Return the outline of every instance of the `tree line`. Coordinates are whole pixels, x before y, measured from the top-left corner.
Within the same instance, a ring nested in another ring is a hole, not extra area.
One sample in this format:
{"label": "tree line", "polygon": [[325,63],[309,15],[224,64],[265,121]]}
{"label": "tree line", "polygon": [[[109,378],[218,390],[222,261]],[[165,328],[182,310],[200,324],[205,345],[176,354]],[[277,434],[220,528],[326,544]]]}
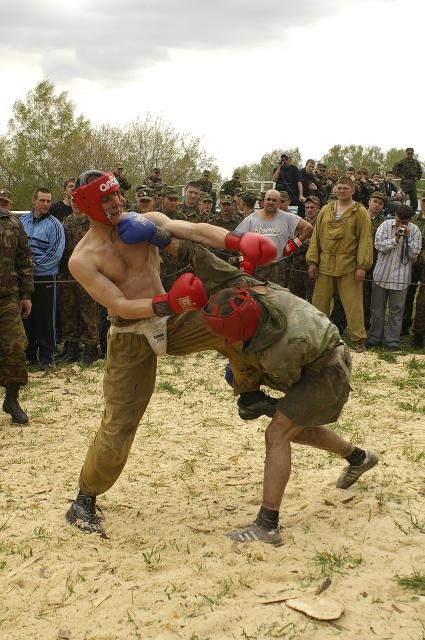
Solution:
{"label": "tree line", "polygon": [[[200,139],[180,132],[160,118],[150,115],[121,126],[106,124],[94,126],[82,115],[76,116],[74,103],[69,99],[67,92],[57,93],[54,83],[45,78],[27,93],[26,100],[16,100],[5,134],[0,135],[0,144],[3,152],[0,157],[0,187],[12,190],[15,210],[29,208],[32,191],[39,186],[46,186],[51,189],[54,198],[59,199],[62,193],[62,183],[67,177],[76,176],[88,167],[113,171],[117,163],[123,163],[126,174],[135,188],[150,173],[153,167],[159,166],[167,183],[177,185],[201,175],[203,169],[209,168],[212,181],[219,183],[222,179],[216,160],[201,147]],[[348,166],[365,167],[371,172],[375,170],[383,172],[404,156],[404,150],[392,148],[385,152],[376,146],[364,147],[357,145],[334,145],[320,160],[330,166],[337,166],[340,174],[344,174]],[[295,165],[302,166],[301,152],[297,149],[275,149],[263,155],[259,162],[236,167],[240,174],[242,182],[270,181],[277,162],[284,151],[291,153]]]}

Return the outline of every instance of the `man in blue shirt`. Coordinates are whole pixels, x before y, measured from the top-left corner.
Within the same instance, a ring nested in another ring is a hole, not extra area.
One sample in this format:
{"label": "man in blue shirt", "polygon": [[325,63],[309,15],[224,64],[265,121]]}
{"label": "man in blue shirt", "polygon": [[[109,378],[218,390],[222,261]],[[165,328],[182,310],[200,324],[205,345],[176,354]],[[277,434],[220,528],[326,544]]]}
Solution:
{"label": "man in blue shirt", "polygon": [[50,191],[46,188],[39,188],[34,193],[32,200],[33,207],[29,213],[22,215],[21,221],[27,235],[35,268],[34,274],[35,288],[32,298],[32,313],[24,322],[28,343],[27,354],[27,361],[31,364],[37,364],[37,356],[41,370],[47,370],[53,364],[56,339],[55,334],[56,290],[56,282],[60,260],[64,249],[64,232],[63,227],[59,221],[49,213],[52,200]]}

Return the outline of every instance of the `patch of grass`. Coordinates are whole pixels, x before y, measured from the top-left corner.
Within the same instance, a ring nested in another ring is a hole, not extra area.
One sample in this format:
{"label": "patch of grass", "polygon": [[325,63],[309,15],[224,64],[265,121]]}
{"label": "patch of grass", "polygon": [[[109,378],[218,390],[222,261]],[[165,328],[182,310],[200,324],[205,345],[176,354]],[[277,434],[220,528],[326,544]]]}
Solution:
{"label": "patch of grass", "polygon": [[402,576],[396,575],[395,579],[400,586],[417,591],[421,595],[425,595],[425,573],[422,573],[415,569],[414,569],[412,575],[408,576]]}
{"label": "patch of grass", "polygon": [[183,392],[171,383],[168,381],[161,381],[157,383],[156,388],[157,390],[166,392],[176,396],[181,397],[181,396]]}
{"label": "patch of grass", "polygon": [[386,376],[378,372],[374,372],[364,367],[358,367],[353,371],[352,376],[352,381],[359,383],[363,383],[378,382],[386,380]]}
{"label": "patch of grass", "polygon": [[409,411],[416,413],[425,414],[425,406],[420,406],[418,397],[411,402],[403,402],[399,403],[399,408],[404,410]]}
{"label": "patch of grass", "polygon": [[407,442],[402,449],[402,454],[406,457],[409,462],[415,463],[420,462],[425,459],[425,451],[421,449],[417,449],[412,441]]}
{"label": "patch of grass", "polygon": [[346,547],[343,547],[338,551],[330,550],[316,551],[313,557],[313,562],[320,570],[321,575],[329,576],[333,573],[343,573],[342,569],[349,568],[353,568],[359,566],[363,560],[361,556],[354,556],[349,553]]}
{"label": "patch of grass", "polygon": [[419,358],[414,356],[407,360],[404,365],[408,371],[409,375],[415,375],[419,372],[421,373],[425,373],[425,359]]}
{"label": "patch of grass", "polygon": [[381,350],[377,351],[378,360],[379,359],[392,364],[397,363],[397,358],[395,354],[389,351],[385,350]]}

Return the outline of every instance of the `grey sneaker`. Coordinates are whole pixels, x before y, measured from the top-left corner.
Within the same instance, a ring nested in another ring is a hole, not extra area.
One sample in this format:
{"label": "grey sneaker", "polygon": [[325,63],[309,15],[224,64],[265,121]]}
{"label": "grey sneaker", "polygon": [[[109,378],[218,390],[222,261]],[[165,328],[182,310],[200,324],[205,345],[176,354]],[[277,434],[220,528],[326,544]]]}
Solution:
{"label": "grey sneaker", "polygon": [[357,466],[349,465],[343,470],[336,483],[336,487],[342,489],[346,489],[353,485],[361,476],[365,472],[374,467],[378,462],[378,455],[371,451],[365,450],[366,458],[362,464]]}
{"label": "grey sneaker", "polygon": [[236,542],[254,542],[256,541],[263,542],[277,546],[283,545],[283,541],[278,529],[268,530],[255,523],[250,524],[237,530],[231,531],[225,534],[227,537]]}

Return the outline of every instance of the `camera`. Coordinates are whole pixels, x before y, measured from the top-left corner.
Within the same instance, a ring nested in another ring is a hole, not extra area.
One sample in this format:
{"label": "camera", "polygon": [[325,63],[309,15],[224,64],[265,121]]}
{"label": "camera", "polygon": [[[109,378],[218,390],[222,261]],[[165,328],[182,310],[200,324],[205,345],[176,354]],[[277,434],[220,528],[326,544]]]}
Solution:
{"label": "camera", "polygon": [[399,237],[404,237],[405,235],[405,229],[404,227],[400,227],[398,230],[398,233]]}

